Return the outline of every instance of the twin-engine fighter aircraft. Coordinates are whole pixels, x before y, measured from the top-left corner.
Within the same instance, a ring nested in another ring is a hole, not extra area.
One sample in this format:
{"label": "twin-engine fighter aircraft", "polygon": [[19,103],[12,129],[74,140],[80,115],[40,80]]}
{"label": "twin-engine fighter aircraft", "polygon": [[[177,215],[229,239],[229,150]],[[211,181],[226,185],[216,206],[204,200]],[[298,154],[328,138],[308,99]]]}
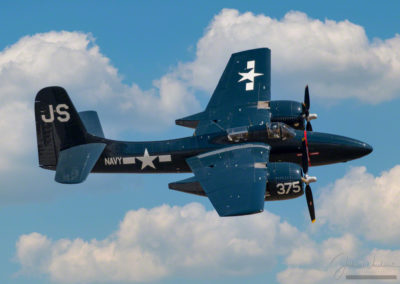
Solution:
{"label": "twin-engine fighter aircraft", "polygon": [[47,87],[39,91],[35,100],[35,111],[39,161],[40,167],[56,171],[55,180],[60,183],[72,184],[84,182],[90,172],[97,173],[182,173],[193,172],[193,177],[168,184],[169,188],[176,190],[208,197],[220,216],[235,216],[263,212],[264,201],[290,199],[300,196],[305,192],[311,220],[315,221],[315,215],[310,183],[316,181],[315,177],[308,176],[308,167],[349,161],[369,154],[372,150],[371,146],[358,140],[331,134],[313,132],[310,121],[318,116],[309,113],[310,103],[308,87],[306,87],[304,102],[286,101],[271,101],[270,84],[270,51],[267,47],[232,54],[227,66],[205,110],[199,113],[176,120],[176,124],[195,129],[194,136],[171,140],[144,142],[127,142],[105,139],[96,111],[77,112],[65,90],[60,87]]}

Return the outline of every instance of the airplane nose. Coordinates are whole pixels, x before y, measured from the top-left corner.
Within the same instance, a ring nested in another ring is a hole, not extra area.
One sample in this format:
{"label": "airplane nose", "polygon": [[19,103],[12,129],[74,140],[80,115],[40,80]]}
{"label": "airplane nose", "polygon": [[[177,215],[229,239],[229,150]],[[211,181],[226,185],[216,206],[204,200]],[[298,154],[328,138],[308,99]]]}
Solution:
{"label": "airplane nose", "polygon": [[373,150],[372,146],[364,142],[358,140],[352,139],[347,140],[348,145],[344,147],[347,149],[345,151],[350,159],[354,159],[362,157],[371,153]]}
{"label": "airplane nose", "polygon": [[373,147],[366,143],[362,143],[364,144],[364,155],[368,155],[369,154],[373,151]]}
{"label": "airplane nose", "polygon": [[311,164],[318,164],[344,162],[360,158],[372,152],[373,148],[368,144],[359,140],[354,139],[347,137],[332,134],[313,132],[307,132],[308,144],[310,153],[320,153],[314,156],[311,155]]}

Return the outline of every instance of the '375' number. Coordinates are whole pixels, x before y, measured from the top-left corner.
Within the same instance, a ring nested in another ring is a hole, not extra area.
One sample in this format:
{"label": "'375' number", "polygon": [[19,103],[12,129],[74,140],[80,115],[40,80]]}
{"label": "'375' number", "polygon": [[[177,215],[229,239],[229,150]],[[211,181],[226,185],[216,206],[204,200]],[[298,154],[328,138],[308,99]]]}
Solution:
{"label": "'375' number", "polygon": [[294,193],[298,193],[301,189],[299,180],[294,182],[278,183],[277,186],[278,189],[277,194],[281,195],[288,194],[289,194],[292,189],[293,194]]}

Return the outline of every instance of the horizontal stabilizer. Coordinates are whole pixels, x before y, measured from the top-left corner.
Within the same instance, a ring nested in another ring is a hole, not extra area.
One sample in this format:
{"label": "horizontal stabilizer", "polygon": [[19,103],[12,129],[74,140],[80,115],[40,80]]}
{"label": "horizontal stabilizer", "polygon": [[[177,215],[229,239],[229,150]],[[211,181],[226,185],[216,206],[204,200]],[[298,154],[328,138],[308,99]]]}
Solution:
{"label": "horizontal stabilizer", "polygon": [[104,138],[104,134],[102,129],[98,115],[96,111],[82,111],[84,112],[79,112],[79,115],[88,133],[95,136],[99,137]]}
{"label": "horizontal stabilizer", "polygon": [[104,149],[107,144],[101,143],[92,143],[90,144],[85,144],[66,149],[67,150],[60,151],[59,158],[57,165],[56,170],[55,180],[60,183],[69,184],[81,183],[85,180],[95,165]]}
{"label": "horizontal stabilizer", "polygon": [[187,193],[189,193],[204,196],[206,195],[203,189],[200,184],[196,178],[197,177],[191,177],[186,179],[171,183],[169,183],[169,188],[175,190]]}

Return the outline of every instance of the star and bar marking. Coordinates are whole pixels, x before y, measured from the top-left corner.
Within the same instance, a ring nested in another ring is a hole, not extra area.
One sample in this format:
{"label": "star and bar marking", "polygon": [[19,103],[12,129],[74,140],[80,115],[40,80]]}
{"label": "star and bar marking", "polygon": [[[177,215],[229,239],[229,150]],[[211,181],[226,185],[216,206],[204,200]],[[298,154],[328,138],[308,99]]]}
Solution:
{"label": "star and bar marking", "polygon": [[247,61],[247,69],[251,69],[248,73],[240,72],[238,74],[243,77],[237,82],[241,82],[247,80],[251,81],[247,83],[246,84],[246,91],[253,91],[254,89],[254,78],[265,74],[261,73],[255,73],[255,60],[250,60],[252,61]]}
{"label": "star and bar marking", "polygon": [[108,157],[104,158],[104,160],[105,166],[126,165],[136,164],[135,158],[142,162],[141,169],[141,170],[146,169],[144,168],[149,167],[155,169],[157,168],[154,164],[154,160],[158,157],[160,163],[167,162],[171,162],[172,160],[171,155],[150,155],[147,148],[145,148],[143,156],[118,157]]}
{"label": "star and bar marking", "polygon": [[141,170],[142,168],[142,170],[148,166],[154,169],[155,169],[153,162],[155,158],[156,160],[157,156],[150,156],[148,152],[147,147],[144,152],[144,153],[143,157],[135,157],[142,162]]}

